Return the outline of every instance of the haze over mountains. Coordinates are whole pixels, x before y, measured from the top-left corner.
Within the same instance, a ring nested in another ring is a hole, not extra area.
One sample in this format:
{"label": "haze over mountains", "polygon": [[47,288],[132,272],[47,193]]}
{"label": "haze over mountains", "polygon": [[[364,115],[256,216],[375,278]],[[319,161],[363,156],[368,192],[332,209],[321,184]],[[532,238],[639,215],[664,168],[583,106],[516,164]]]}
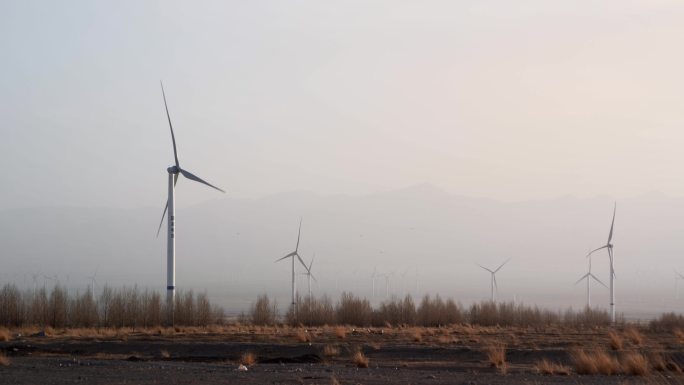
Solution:
{"label": "haze over mountains", "polygon": [[[321,195],[303,191],[284,193],[253,199],[223,198],[192,206],[178,205],[177,282],[179,289],[209,290],[211,299],[233,311],[244,310],[259,292],[275,296],[282,307],[289,303],[289,264],[273,261],[294,249],[300,215],[303,219],[301,253],[307,261],[316,253],[313,273],[319,280],[313,292],[336,297],[343,289],[370,298],[372,294],[371,272],[389,273],[389,295],[412,294],[415,298],[427,293],[452,297],[464,303],[489,298],[489,275],[475,264],[494,267],[508,258],[513,258],[497,275],[500,299],[521,301],[556,308],[584,306],[585,284],[572,284],[587,271],[586,252],[605,243],[610,225],[613,201],[609,196],[586,199],[566,197],[550,200],[507,202],[453,195],[426,183],[402,189],[367,195]],[[0,243],[5,264],[0,275],[0,283],[14,282],[27,289],[34,286],[33,274],[41,274],[35,281],[38,286],[55,284],[43,277],[55,275],[72,290],[84,290],[96,268],[98,285],[135,285],[162,290],[165,286],[165,237],[154,238],[162,208],[116,209],[72,207],[44,207],[3,210],[0,214]],[[618,313],[634,314],[681,309],[684,303],[676,298],[673,267],[684,271],[681,219],[684,215],[684,199],[653,193],[618,201],[614,240]],[[608,278],[607,254],[597,253],[592,271],[607,284]],[[608,290],[594,285],[591,299],[596,306],[607,307]],[[375,302],[385,298],[386,280],[377,278]],[[303,276],[298,281],[300,293],[307,292]]]}

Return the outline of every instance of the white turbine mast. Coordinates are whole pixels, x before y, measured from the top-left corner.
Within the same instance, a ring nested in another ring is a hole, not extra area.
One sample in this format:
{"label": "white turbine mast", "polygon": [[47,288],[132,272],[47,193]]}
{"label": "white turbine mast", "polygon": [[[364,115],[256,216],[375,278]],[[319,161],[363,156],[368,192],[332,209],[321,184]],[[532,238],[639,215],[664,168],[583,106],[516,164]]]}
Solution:
{"label": "white turbine mast", "polygon": [[190,180],[200,183],[224,193],[225,191],[205,181],[186,170],[182,169],[179,163],[175,138],[164,90],[163,85],[160,80],[161,88],[167,117],[171,134],[173,147],[175,164],[167,168],[168,176],[168,200],[163,212],[157,233],[158,236],[167,211],[168,211],[167,224],[167,325],[173,325],[173,319],[175,295],[175,223],[176,219],[175,214],[175,186],[178,180],[179,174]]}
{"label": "white turbine mast", "polygon": [[90,279],[91,283],[91,296],[93,301],[95,301],[95,294],[96,278],[99,267],[96,267],[96,268],[93,275],[91,276],[86,276],[86,278]]}
{"label": "white turbine mast", "polygon": [[581,282],[581,281],[586,279],[587,283],[587,308],[591,308],[590,287],[590,283],[591,279],[593,279],[600,284],[605,287],[608,288],[605,284],[594,275],[592,274],[591,269],[591,257],[589,257],[588,273],[587,273],[576,281],[574,285],[576,285]]}
{"label": "white turbine mast", "polygon": [[300,217],[300,221],[296,247],[294,251],[275,261],[276,262],[289,258],[292,258],[292,268],[291,272],[292,276],[292,305],[296,315],[297,314],[296,303],[296,285],[295,274],[296,276],[295,267],[295,256],[304,268],[309,272],[307,265],[303,261],[298,252],[298,248],[300,241],[302,220]]}
{"label": "white turbine mast", "polygon": [[498,293],[498,285],[496,279],[496,273],[506,264],[510,261],[510,258],[509,258],[495,269],[493,270],[490,269],[478,264],[478,266],[487,271],[491,274],[490,282],[491,292],[491,296],[490,298],[491,302],[494,302],[496,298],[494,293]]}
{"label": "white turbine mast", "polygon": [[591,251],[586,257],[589,257],[595,252],[602,249],[607,249],[609,257],[610,269],[610,302],[611,322],[615,323],[616,320],[615,315],[615,286],[614,282],[615,278],[614,262],[613,253],[613,245],[611,242],[613,234],[615,217],[616,211],[616,202],[614,205],[614,211],[610,229],[607,243],[604,245]]}
{"label": "white turbine mast", "polygon": [[377,272],[377,267],[374,267],[374,268],[373,272],[371,276],[372,284],[372,297],[374,298],[376,294],[375,285],[375,281],[378,276],[379,276]]}

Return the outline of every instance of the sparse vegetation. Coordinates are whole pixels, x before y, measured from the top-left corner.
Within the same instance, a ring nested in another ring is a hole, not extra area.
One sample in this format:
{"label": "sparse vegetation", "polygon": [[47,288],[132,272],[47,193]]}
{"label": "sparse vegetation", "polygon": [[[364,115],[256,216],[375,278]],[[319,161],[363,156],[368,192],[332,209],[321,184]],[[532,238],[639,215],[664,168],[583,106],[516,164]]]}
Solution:
{"label": "sparse vegetation", "polygon": [[357,367],[362,368],[368,368],[369,364],[369,359],[359,350],[352,355],[352,361]]}
{"label": "sparse vegetation", "polygon": [[11,362],[10,361],[8,357],[6,356],[4,352],[0,352],[0,366],[9,366]]}
{"label": "sparse vegetation", "polygon": [[575,370],[578,374],[601,374],[610,375],[618,372],[620,367],[616,359],[601,349],[596,349],[592,351],[586,351],[581,349],[570,351],[570,357],[573,363]]}
{"label": "sparse vegetation", "polygon": [[624,342],[621,336],[613,330],[608,331],[609,344],[612,350],[622,350],[624,345]]}
{"label": "sparse vegetation", "polygon": [[11,336],[10,332],[7,328],[1,327],[0,328],[0,342],[6,342],[10,340],[11,338]]}
{"label": "sparse vegetation", "polygon": [[570,375],[570,369],[566,366],[559,363],[554,363],[545,358],[537,362],[534,366],[538,373],[546,375]]}
{"label": "sparse vegetation", "polygon": [[251,352],[246,352],[241,355],[240,360],[240,364],[247,366],[250,366],[256,363],[256,355]]}
{"label": "sparse vegetation", "polygon": [[323,350],[323,355],[328,358],[331,358],[336,356],[339,355],[339,348],[333,345],[325,345],[324,349]]}
{"label": "sparse vegetation", "polygon": [[502,344],[495,344],[485,348],[485,352],[488,360],[491,366],[501,369],[505,367],[506,363],[505,356],[505,346]]}
{"label": "sparse vegetation", "polygon": [[640,332],[637,328],[637,327],[633,325],[630,325],[625,328],[624,332],[624,336],[633,344],[637,346],[641,345],[643,343],[644,339],[643,335]]}
{"label": "sparse vegetation", "polygon": [[339,339],[345,339],[346,337],[347,332],[345,327],[341,326],[338,326],[334,328],[334,332],[335,336]]}
{"label": "sparse vegetation", "polygon": [[643,376],[649,373],[649,361],[641,354],[637,352],[627,352],[621,359],[621,367],[623,372],[627,374],[639,376]]}

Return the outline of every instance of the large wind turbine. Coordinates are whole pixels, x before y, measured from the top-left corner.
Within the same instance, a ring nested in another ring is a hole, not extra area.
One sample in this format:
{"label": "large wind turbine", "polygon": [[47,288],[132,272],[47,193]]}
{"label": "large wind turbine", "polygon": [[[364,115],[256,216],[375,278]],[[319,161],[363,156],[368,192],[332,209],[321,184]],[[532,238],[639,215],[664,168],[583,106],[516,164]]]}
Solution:
{"label": "large wind turbine", "polygon": [[295,256],[304,267],[308,272],[308,268],[298,253],[298,247],[300,242],[301,230],[302,219],[300,219],[299,229],[298,234],[296,247],[294,251],[275,261],[276,262],[292,257],[292,305],[296,315],[296,292],[295,269]]}
{"label": "large wind turbine", "polygon": [[616,209],[616,202],[614,205],[614,211],[610,229],[607,243],[604,245],[591,251],[586,257],[590,257],[592,253],[605,248],[608,251],[610,267],[610,302],[611,320],[614,324],[615,320],[615,288],[614,281],[615,277],[614,266],[613,249],[613,245],[611,242],[613,234],[614,224]]}
{"label": "large wind turbine", "polygon": [[590,281],[592,278],[596,281],[602,285],[607,288],[607,286],[595,276],[591,273],[591,258],[589,258],[589,266],[588,273],[583,276],[575,282],[575,286],[576,285],[586,278],[587,282],[587,308],[591,308],[590,291]]}
{"label": "large wind turbine", "polygon": [[494,270],[492,270],[483,266],[478,264],[478,266],[487,271],[490,272],[491,276],[491,280],[490,284],[491,288],[491,301],[494,302],[495,300],[495,288],[497,293],[498,291],[498,287],[495,275],[506,263],[510,261],[510,258],[504,262],[498,267]]}
{"label": "large wind turbine", "polygon": [[158,236],[167,211],[168,211],[167,224],[167,311],[168,309],[167,321],[169,325],[173,325],[173,314],[175,295],[175,198],[174,193],[179,174],[190,180],[198,182],[224,193],[225,191],[205,181],[188,171],[181,168],[179,162],[175,138],[163,86],[160,81],[166,112],[171,134],[174,154],[175,165],[168,167],[167,170],[169,176],[168,181],[168,199],[158,229],[157,236]]}
{"label": "large wind turbine", "polygon": [[310,263],[308,267],[306,269],[308,270],[302,275],[306,275],[308,280],[308,294],[310,301],[312,298],[311,283],[311,279],[312,279],[316,282],[318,282],[316,278],[313,275],[311,271],[312,267],[315,257],[315,252]]}

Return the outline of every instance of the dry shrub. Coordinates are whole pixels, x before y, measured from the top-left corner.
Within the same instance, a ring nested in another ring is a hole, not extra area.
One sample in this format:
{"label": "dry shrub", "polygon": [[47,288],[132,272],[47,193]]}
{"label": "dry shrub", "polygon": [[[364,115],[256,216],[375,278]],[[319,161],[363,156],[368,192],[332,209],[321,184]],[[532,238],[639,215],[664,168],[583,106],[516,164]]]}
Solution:
{"label": "dry shrub", "polygon": [[628,374],[638,376],[643,376],[649,373],[649,363],[647,359],[641,354],[636,352],[629,352],[622,357],[621,362],[622,371]]}
{"label": "dry shrub", "polygon": [[649,357],[649,361],[652,368],[657,371],[662,371],[666,370],[666,364],[661,354],[656,353],[652,353]]}
{"label": "dry shrub", "polygon": [[11,336],[10,332],[7,328],[1,327],[0,328],[0,342],[6,342],[10,340],[11,338]]}
{"label": "dry shrub", "polygon": [[632,326],[628,326],[624,331],[624,335],[629,341],[635,345],[640,345],[643,343],[644,339],[643,335],[642,335],[636,327]]}
{"label": "dry shrub", "polygon": [[608,333],[610,347],[614,350],[622,350],[624,345],[624,342],[621,336],[611,329]]}
{"label": "dry shrub", "polygon": [[339,353],[339,348],[333,345],[326,345],[323,350],[323,355],[326,357],[330,358],[338,355]]}
{"label": "dry shrub", "polygon": [[492,345],[486,348],[485,352],[489,361],[492,367],[501,368],[505,367],[506,362],[505,361],[505,347],[502,343],[497,345]]}
{"label": "dry shrub", "polygon": [[570,375],[570,370],[567,366],[557,363],[553,363],[545,358],[535,364],[535,368],[540,374],[551,375],[555,374],[560,375]]}
{"label": "dry shrub", "polygon": [[360,351],[356,351],[352,356],[352,361],[357,367],[362,368],[368,368],[369,364],[369,359]]}
{"label": "dry shrub", "polygon": [[8,366],[10,365],[10,361],[8,357],[2,352],[0,352],[0,366]]}
{"label": "dry shrub", "polygon": [[673,333],[677,339],[678,342],[680,343],[684,343],[684,333],[681,329],[677,328],[678,329],[674,329]]}
{"label": "dry shrub", "polygon": [[245,354],[244,352],[240,358],[240,364],[247,366],[250,366],[256,363],[256,355],[250,352],[246,352]]}
{"label": "dry shrub", "polygon": [[618,372],[619,365],[617,360],[601,349],[596,349],[590,352],[579,349],[570,352],[570,357],[578,374],[603,374],[610,375]]}
{"label": "dry shrub", "polygon": [[441,335],[443,336],[438,337],[438,342],[442,344],[448,344],[456,341],[452,337],[445,335]]}
{"label": "dry shrub", "polygon": [[341,385],[339,381],[338,381],[334,375],[331,378],[331,385]]}
{"label": "dry shrub", "polygon": [[311,335],[307,332],[309,331],[299,329],[295,334],[296,339],[300,342],[310,342],[311,340]]}
{"label": "dry shrub", "polygon": [[339,326],[334,328],[334,332],[335,336],[339,339],[345,339],[346,337],[347,332],[345,327]]}
{"label": "dry shrub", "polygon": [[680,368],[678,364],[671,360],[667,362],[666,367],[667,370],[677,373],[682,373],[682,369]]}
{"label": "dry shrub", "polygon": [[162,349],[160,352],[161,357],[165,359],[166,359],[170,358],[170,354],[168,350]]}
{"label": "dry shrub", "polygon": [[411,333],[411,338],[412,338],[414,342],[421,342],[423,337],[421,331],[417,329],[413,329]]}

